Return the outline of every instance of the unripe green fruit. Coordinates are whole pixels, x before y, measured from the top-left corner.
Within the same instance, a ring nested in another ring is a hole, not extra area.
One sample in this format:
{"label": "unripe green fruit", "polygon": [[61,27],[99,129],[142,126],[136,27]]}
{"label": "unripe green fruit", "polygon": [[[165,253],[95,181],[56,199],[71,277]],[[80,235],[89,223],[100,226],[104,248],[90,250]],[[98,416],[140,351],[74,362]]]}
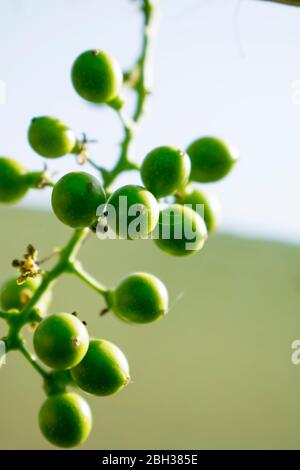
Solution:
{"label": "unripe green fruit", "polygon": [[74,368],[71,371],[72,376],[77,385],[83,390],[91,394],[99,396],[107,396],[118,392],[129,382],[130,378],[128,362],[125,356],[121,350],[109,341],[98,339],[91,339],[88,351],[82,361]]}
{"label": "unripe green fruit", "polygon": [[31,147],[40,155],[47,158],[57,158],[65,155],[71,153],[76,143],[76,138],[74,132],[62,122],[55,118],[47,116],[40,116],[32,119],[28,132],[28,137]]}
{"label": "unripe green fruit", "polygon": [[[221,209],[220,204],[218,199],[215,195],[191,185],[186,188],[181,196],[177,198],[177,202],[184,205],[186,204],[190,206],[194,211],[198,212],[200,216],[204,219],[208,232],[213,232],[218,228],[220,220],[220,215]],[[196,209],[198,204],[198,210]]]}
{"label": "unripe green fruit", "polygon": [[[8,279],[1,287],[0,294],[0,301],[1,307],[5,310],[16,309],[21,310],[24,306],[31,298],[41,283],[41,279],[37,277],[33,278],[29,278],[22,284],[18,286],[16,277]],[[35,306],[43,313],[48,310],[51,300],[52,296],[51,291],[47,291],[41,298]]]}
{"label": "unripe green fruit", "polygon": [[115,191],[109,198],[107,206],[107,223],[114,232],[122,238],[132,239],[145,238],[155,227],[158,221],[159,215],[159,206],[154,196],[147,190],[141,186],[133,185],[126,185]]}
{"label": "unripe green fruit", "polygon": [[185,256],[193,254],[201,250],[207,237],[207,230],[204,222],[200,215],[198,214],[190,208],[176,204],[175,204],[161,211],[159,220],[158,233],[158,238],[154,240],[159,248],[169,254],[176,256]]}
{"label": "unripe green fruit", "polygon": [[141,272],[130,274],[121,281],[112,292],[112,308],[115,314],[122,320],[132,323],[149,323],[158,320],[168,313],[168,293],[164,284],[156,277],[150,274]]}
{"label": "unripe green fruit", "polygon": [[190,173],[191,167],[191,163],[188,155],[182,150],[171,147],[163,146],[165,147],[159,147],[148,153],[143,162],[141,169],[141,177],[146,188],[159,198],[173,194],[187,183]]}
{"label": "unripe green fruit", "polygon": [[187,152],[191,160],[191,173],[190,178],[192,181],[205,182],[213,182],[221,179],[229,173],[238,159],[238,153],[236,149],[228,144],[224,141],[218,138],[212,137],[204,137],[195,141],[188,147]]}
{"label": "unripe green fruit", "polygon": [[75,61],[72,68],[71,76],[73,85],[78,94],[83,98],[94,103],[106,103],[111,101],[118,97],[122,84],[123,77],[121,68],[116,60],[105,52],[94,50],[90,50],[81,54]]}
{"label": "unripe green fruit", "polygon": [[56,184],[53,190],[52,197],[52,207],[55,214],[61,222],[74,228],[91,226],[97,218],[97,207],[105,203],[105,194],[103,189],[97,179],[93,176],[84,172],[72,172],[63,176]]}
{"label": "unripe green fruit", "polygon": [[28,183],[26,179],[27,171],[23,165],[16,161],[12,159],[5,157],[0,157],[0,203],[14,203],[23,198],[29,188]]}
{"label": "unripe green fruit", "polygon": [[89,336],[86,328],[80,320],[71,314],[65,313],[58,313],[50,316],[42,320],[35,331],[33,341],[36,354],[45,364],[54,369],[68,369],[73,367],[81,361],[88,350],[89,340]]}
{"label": "unripe green fruit", "polygon": [[84,442],[89,436],[92,426],[92,417],[90,408],[87,402],[81,397],[74,393],[58,393],[48,398],[43,404],[39,413],[39,424],[41,431],[46,439],[53,444],[60,447],[67,448],[74,447]]}

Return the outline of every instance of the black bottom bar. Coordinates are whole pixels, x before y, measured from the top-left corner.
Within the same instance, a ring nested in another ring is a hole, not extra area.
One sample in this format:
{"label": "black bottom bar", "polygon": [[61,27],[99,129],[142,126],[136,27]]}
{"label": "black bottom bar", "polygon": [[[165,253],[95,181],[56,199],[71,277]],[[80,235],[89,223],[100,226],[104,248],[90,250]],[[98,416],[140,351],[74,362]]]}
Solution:
{"label": "black bottom bar", "polygon": [[246,464],[268,464],[272,463],[281,464],[286,468],[288,462],[295,463],[300,462],[300,452],[296,451],[230,451],[168,450],[123,450],[115,450],[111,451],[107,450],[91,451],[73,450],[35,451],[15,450],[13,451],[0,451],[0,465],[12,462],[22,465],[26,463],[68,463],[83,463],[91,466],[90,468],[101,466],[104,468],[110,465],[122,466],[126,468],[136,468],[142,465],[147,465],[151,466],[162,465],[166,466],[179,465],[183,467],[190,465],[201,465],[207,468],[217,464],[220,466],[228,464],[239,467]]}

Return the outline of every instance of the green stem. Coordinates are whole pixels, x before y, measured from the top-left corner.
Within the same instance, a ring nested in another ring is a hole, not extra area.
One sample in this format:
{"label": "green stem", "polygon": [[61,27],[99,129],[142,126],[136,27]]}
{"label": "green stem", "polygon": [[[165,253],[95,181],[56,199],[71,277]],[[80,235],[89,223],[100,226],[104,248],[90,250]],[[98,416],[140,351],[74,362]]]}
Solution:
{"label": "green stem", "polygon": [[144,0],[143,10],[144,12],[144,29],[142,51],[139,59],[137,63],[140,70],[140,77],[136,86],[137,94],[137,103],[133,118],[134,122],[139,122],[144,113],[146,101],[151,92],[150,87],[150,67],[151,63],[152,41],[154,33],[155,12],[156,13],[155,7],[151,0]]}
{"label": "green stem", "polygon": [[[127,116],[122,108],[118,113],[119,118],[123,126],[124,132],[124,138],[121,144],[121,150],[119,159],[118,163],[131,163],[130,160],[132,152],[131,146],[136,132],[136,123]],[[135,164],[133,164],[133,167],[136,168]]]}
{"label": "green stem", "polygon": [[90,158],[88,157],[86,161],[88,163],[95,169],[100,172],[104,171],[104,169],[96,163]]}
{"label": "green stem", "polygon": [[76,261],[69,264],[69,272],[73,273],[74,274],[85,283],[99,294],[105,297],[105,299],[108,292],[108,289],[94,278],[87,272],[84,269],[79,261]]}
{"label": "green stem", "polygon": [[82,243],[89,234],[90,232],[89,228],[81,228],[75,230],[74,233],[68,243],[65,247],[60,254],[60,258],[57,264],[57,268],[63,270],[68,267],[69,261],[75,259],[82,244]]}
{"label": "green stem", "polygon": [[1,310],[0,314],[0,318],[5,320],[9,320],[11,318],[12,314],[7,312],[2,312]]}
{"label": "green stem", "polygon": [[262,1],[267,1],[275,3],[280,3],[285,5],[294,6],[300,6],[300,0],[264,0]]}
{"label": "green stem", "polygon": [[144,25],[143,32],[143,40],[141,53],[133,69],[139,68],[139,78],[134,88],[137,94],[137,100],[132,119],[128,118],[121,107],[117,112],[123,126],[124,136],[121,145],[120,155],[114,168],[110,171],[106,171],[102,172],[104,186],[107,190],[121,172],[139,169],[139,166],[135,164],[131,161],[133,156],[133,141],[136,135],[137,129],[137,125],[140,121],[144,113],[147,99],[150,93],[150,87],[149,82],[151,59],[151,51],[153,35],[153,28],[156,10],[151,0],[143,0]]}
{"label": "green stem", "polygon": [[46,380],[50,377],[50,373],[41,366],[37,361],[34,355],[31,354],[31,353],[26,347],[23,341],[20,344],[18,349],[39,374]]}
{"label": "green stem", "polygon": [[54,188],[54,187],[56,183],[52,181],[47,181],[44,186],[46,187],[50,187]]}
{"label": "green stem", "polygon": [[55,183],[50,180],[46,170],[42,170],[44,171],[40,171],[28,172],[24,177],[26,182],[30,188],[35,189],[41,189],[47,186],[48,187],[54,187]]}

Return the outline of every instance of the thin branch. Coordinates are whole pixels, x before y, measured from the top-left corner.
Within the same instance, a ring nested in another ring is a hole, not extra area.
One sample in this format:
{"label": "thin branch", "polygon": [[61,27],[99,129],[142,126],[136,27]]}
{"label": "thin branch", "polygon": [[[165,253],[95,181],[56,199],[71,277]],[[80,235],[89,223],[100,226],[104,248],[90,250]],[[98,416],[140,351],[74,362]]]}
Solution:
{"label": "thin branch", "polygon": [[261,1],[265,1],[274,3],[278,3],[291,6],[300,6],[300,0],[259,0]]}
{"label": "thin branch", "polygon": [[12,314],[7,312],[0,311],[0,318],[5,320],[9,320],[11,318]]}
{"label": "thin branch", "polygon": [[151,94],[150,85],[150,77],[152,73],[151,68],[151,61],[152,45],[154,33],[154,27],[156,16],[156,9],[151,0],[144,0],[143,10],[144,14],[144,23],[143,38],[142,51],[137,63],[140,71],[140,77],[137,83],[136,88],[138,96],[136,107],[134,114],[133,119],[137,124],[144,114],[147,97]]}
{"label": "thin branch", "polygon": [[100,166],[89,157],[86,160],[86,162],[90,164],[93,168],[100,172],[102,172],[106,170]]}
{"label": "thin branch", "polygon": [[69,272],[73,273],[74,274],[85,283],[99,294],[105,297],[108,291],[106,287],[94,278],[86,271],[85,271],[80,262],[77,261],[69,264]]}
{"label": "thin branch", "polygon": [[46,380],[49,378],[50,374],[38,363],[36,358],[27,348],[24,343],[23,341],[19,346],[19,350],[28,361],[39,374]]}
{"label": "thin branch", "polygon": [[122,108],[117,111],[119,117],[123,126],[124,136],[121,145],[120,155],[114,168],[110,171],[106,171],[102,172],[104,187],[107,189],[121,172],[139,169],[138,165],[132,162],[133,154],[133,141],[136,135],[138,125],[144,113],[148,96],[150,95],[151,55],[152,40],[154,33],[154,25],[156,9],[152,0],[142,0],[143,4],[142,9],[144,17],[143,32],[143,37],[141,53],[133,67],[132,70],[138,71],[138,78],[134,86],[137,96],[136,104],[132,119],[127,116]]}

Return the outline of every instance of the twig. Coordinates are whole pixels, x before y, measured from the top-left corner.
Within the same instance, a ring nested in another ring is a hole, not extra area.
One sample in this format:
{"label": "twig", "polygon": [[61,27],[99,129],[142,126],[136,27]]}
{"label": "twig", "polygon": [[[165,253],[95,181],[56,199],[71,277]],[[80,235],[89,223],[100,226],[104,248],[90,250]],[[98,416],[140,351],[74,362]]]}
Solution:
{"label": "twig", "polygon": [[19,350],[28,361],[41,376],[46,380],[48,379],[50,375],[47,371],[47,370],[42,367],[37,361],[35,356],[27,349],[23,341],[20,345]]}
{"label": "twig", "polygon": [[70,263],[69,268],[69,272],[70,272],[74,274],[85,283],[94,290],[101,295],[105,297],[108,291],[106,287],[105,287],[88,273],[84,269],[79,261],[74,262]]}
{"label": "twig", "polygon": [[121,172],[140,169],[138,165],[132,162],[133,154],[133,142],[137,132],[139,122],[144,114],[146,105],[147,99],[150,94],[151,56],[151,51],[154,29],[154,25],[156,13],[156,8],[152,0],[143,0],[143,5],[142,9],[144,17],[143,34],[142,48],[141,53],[129,74],[133,71],[138,71],[138,78],[134,86],[137,96],[136,106],[132,118],[128,117],[125,113],[123,109],[117,111],[123,127],[124,135],[121,145],[120,155],[114,168],[110,171],[102,171],[103,181],[106,190]]}

